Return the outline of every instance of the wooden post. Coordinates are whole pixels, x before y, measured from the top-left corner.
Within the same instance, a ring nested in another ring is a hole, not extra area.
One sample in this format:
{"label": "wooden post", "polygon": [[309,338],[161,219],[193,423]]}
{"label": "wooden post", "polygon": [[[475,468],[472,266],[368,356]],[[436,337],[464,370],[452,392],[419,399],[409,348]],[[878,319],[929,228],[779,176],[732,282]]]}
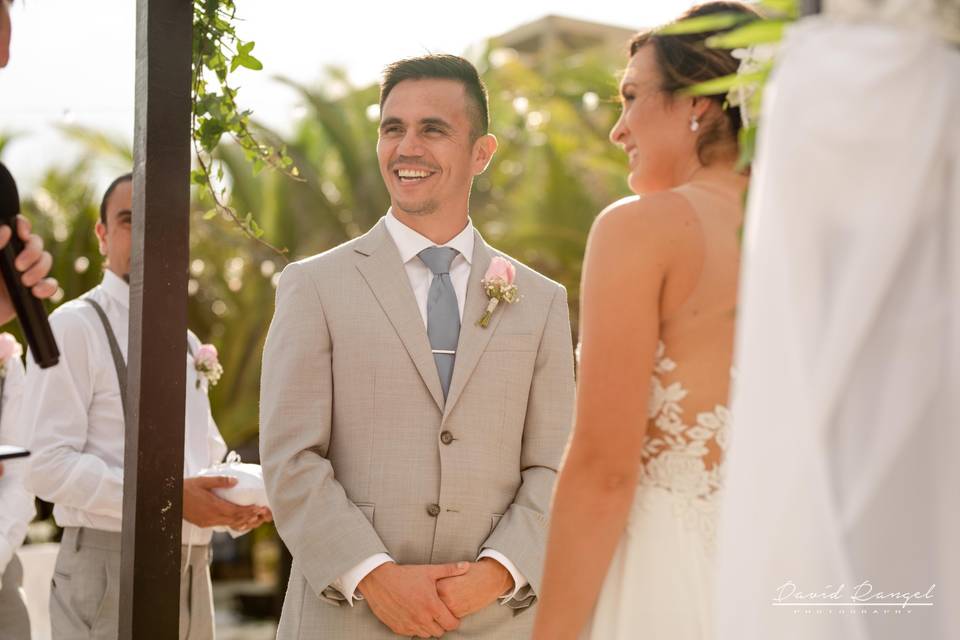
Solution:
{"label": "wooden post", "polygon": [[174,640],[178,639],[185,398],[187,316],[187,276],[189,253],[189,203],[192,12],[191,0],[137,0],[133,214],[129,348],[128,353],[128,408],[124,463],[124,490],[120,593],[119,638],[126,640]]}
{"label": "wooden post", "polygon": [[822,10],[822,0],[800,0],[800,11],[801,15],[806,16],[819,14]]}

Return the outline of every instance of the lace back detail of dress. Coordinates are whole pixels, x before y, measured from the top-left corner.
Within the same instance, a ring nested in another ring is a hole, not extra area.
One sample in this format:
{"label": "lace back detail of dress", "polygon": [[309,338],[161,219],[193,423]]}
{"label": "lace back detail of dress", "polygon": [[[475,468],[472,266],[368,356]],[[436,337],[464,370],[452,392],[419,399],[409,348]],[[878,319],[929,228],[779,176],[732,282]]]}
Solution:
{"label": "lace back detail of dress", "polygon": [[677,364],[667,357],[665,345],[661,340],[658,345],[651,385],[648,431],[643,451],[640,484],[666,489],[674,495],[679,515],[687,525],[699,529],[705,536],[705,542],[711,547],[714,540],[717,493],[722,485],[724,454],[729,436],[730,412],[726,406],[717,404],[712,411],[698,413],[693,424],[685,423],[681,402],[689,393],[679,380],[665,385],[661,376],[675,371]]}

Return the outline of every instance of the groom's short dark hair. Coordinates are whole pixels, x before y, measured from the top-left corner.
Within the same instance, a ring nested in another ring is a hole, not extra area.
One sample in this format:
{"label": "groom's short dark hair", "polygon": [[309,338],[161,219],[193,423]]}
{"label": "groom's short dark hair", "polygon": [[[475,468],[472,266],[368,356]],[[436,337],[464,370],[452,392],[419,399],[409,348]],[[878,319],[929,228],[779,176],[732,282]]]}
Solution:
{"label": "groom's short dark hair", "polygon": [[434,79],[449,79],[463,83],[470,107],[471,131],[473,140],[488,133],[489,127],[488,101],[486,88],[480,79],[477,69],[468,61],[461,57],[445,54],[431,54],[418,57],[404,59],[390,64],[384,70],[380,93],[380,107],[382,108],[389,94],[396,85],[405,80]]}

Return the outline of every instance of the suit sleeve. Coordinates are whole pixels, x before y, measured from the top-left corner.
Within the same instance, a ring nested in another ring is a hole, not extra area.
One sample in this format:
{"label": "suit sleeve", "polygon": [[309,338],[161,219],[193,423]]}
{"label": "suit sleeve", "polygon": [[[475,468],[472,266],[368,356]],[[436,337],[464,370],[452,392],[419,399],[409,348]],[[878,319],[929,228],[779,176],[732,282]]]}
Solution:
{"label": "suit sleeve", "polygon": [[553,297],[538,352],[530,388],[521,451],[521,484],[515,499],[482,547],[500,552],[509,559],[529,582],[505,604],[517,610],[532,604],[540,588],[546,545],[549,507],[557,471],[572,423],[574,395],[574,376],[573,349],[566,292],[561,286]]}
{"label": "suit sleeve", "polygon": [[314,592],[326,602],[339,605],[344,599],[330,586],[335,580],[368,557],[387,551],[371,524],[348,497],[336,478],[327,454],[331,437],[333,392],[332,343],[318,291],[303,265],[294,263],[285,268],[278,286],[275,312],[264,347],[260,399],[260,450],[266,488],[278,531]]}

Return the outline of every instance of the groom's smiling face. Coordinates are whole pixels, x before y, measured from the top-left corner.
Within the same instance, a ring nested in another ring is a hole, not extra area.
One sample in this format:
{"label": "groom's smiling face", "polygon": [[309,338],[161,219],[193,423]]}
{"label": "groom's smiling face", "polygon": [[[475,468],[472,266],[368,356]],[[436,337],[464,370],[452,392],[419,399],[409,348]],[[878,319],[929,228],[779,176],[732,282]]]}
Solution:
{"label": "groom's smiling face", "polygon": [[496,145],[492,136],[476,136],[472,129],[471,105],[461,82],[455,80],[429,79],[403,80],[393,88],[383,104],[377,149],[380,170],[391,197],[393,208],[409,215],[429,215],[445,209],[467,207],[473,177],[484,170]]}

